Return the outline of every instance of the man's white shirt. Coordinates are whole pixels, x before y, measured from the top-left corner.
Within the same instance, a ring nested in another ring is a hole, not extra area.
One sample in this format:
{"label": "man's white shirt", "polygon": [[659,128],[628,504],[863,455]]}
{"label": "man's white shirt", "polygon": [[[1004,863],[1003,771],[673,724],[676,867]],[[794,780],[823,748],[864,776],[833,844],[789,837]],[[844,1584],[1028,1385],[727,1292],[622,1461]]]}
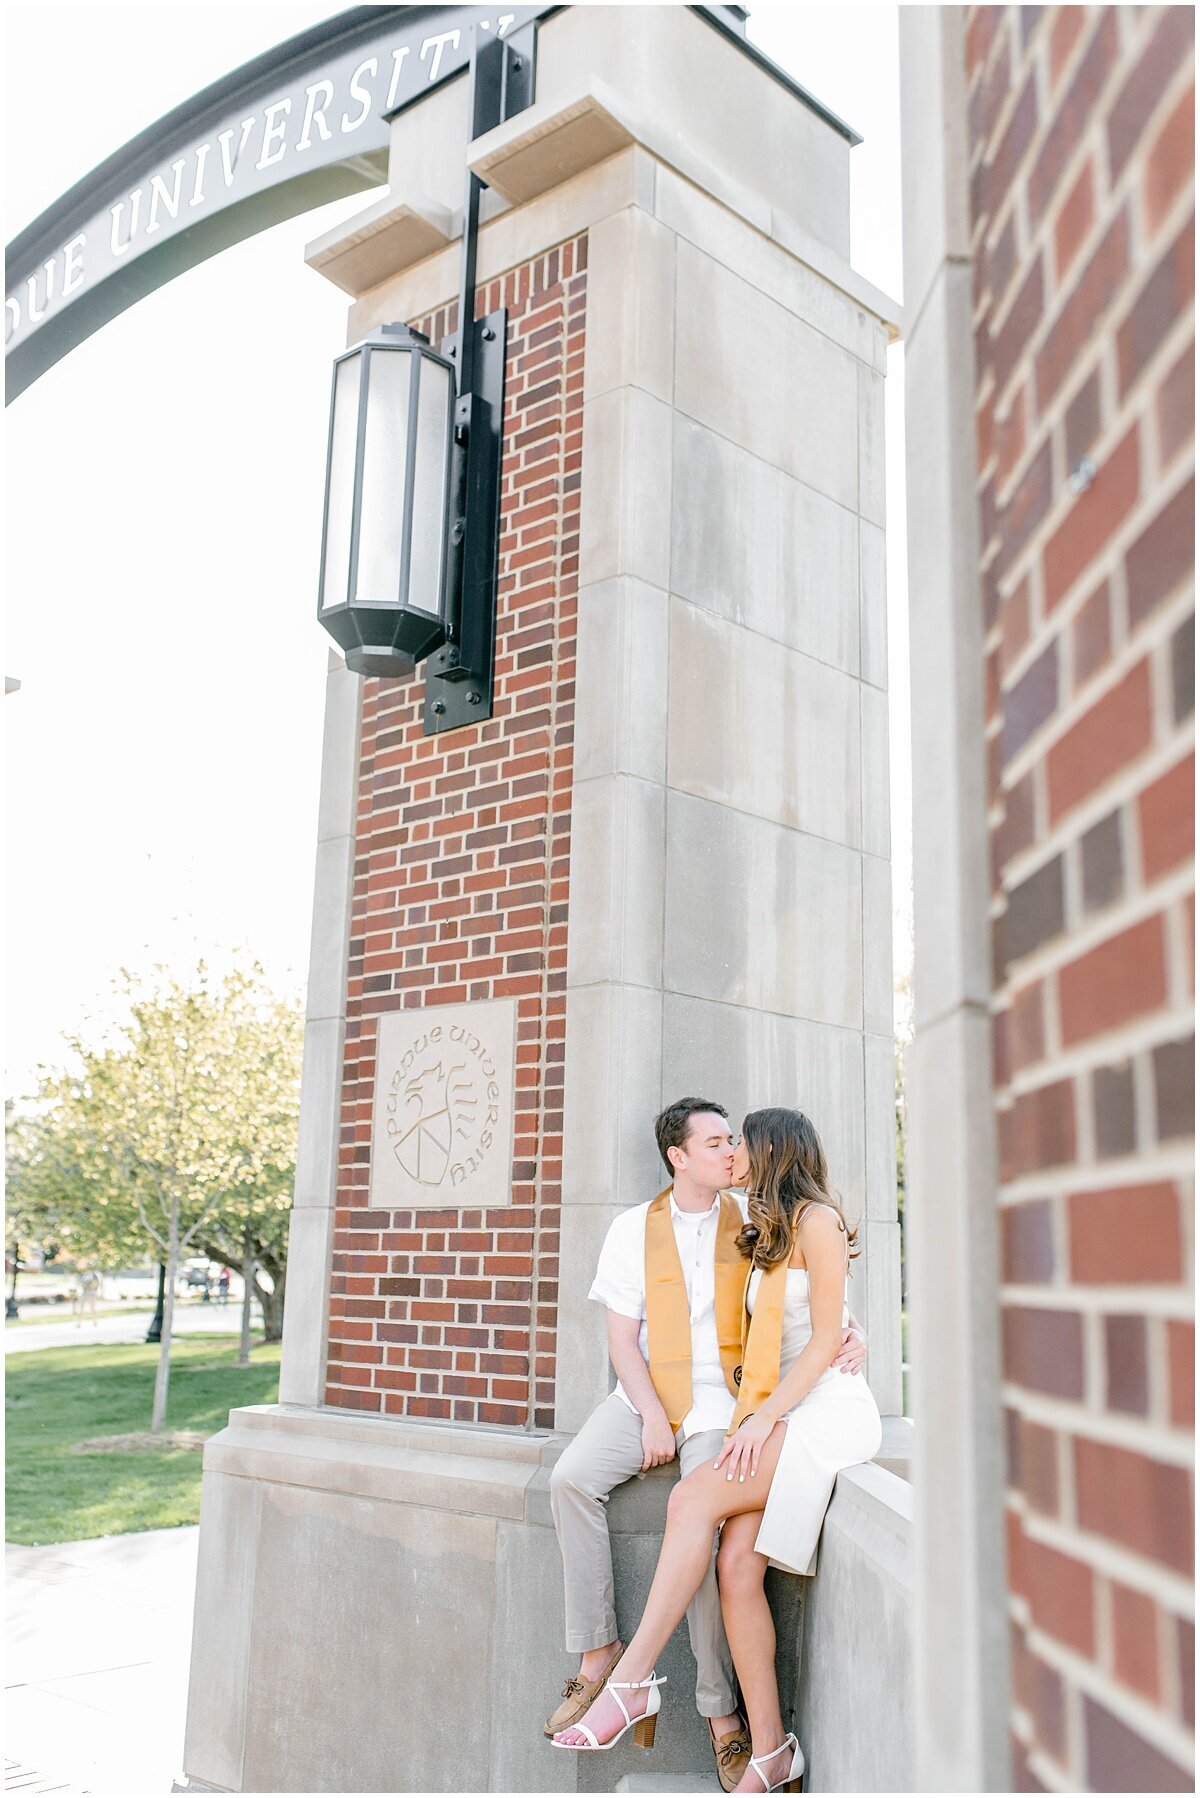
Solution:
{"label": "man's white shirt", "polygon": [[[705,1213],[682,1212],[671,1194],[668,1203],[687,1294],[691,1321],[693,1406],[680,1427],[683,1439],[705,1430],[727,1430],[737,1401],[727,1386],[721,1364],[715,1313],[715,1252],[720,1196]],[[641,1320],[638,1344],[644,1360],[649,1361],[646,1316],[645,1254],[646,1221],[651,1200],[618,1214],[608,1230],[588,1298],[623,1316]],[[638,1412],[619,1382],[614,1390],[631,1411]],[[741,1193],[731,1192],[745,1218],[746,1202]]]}

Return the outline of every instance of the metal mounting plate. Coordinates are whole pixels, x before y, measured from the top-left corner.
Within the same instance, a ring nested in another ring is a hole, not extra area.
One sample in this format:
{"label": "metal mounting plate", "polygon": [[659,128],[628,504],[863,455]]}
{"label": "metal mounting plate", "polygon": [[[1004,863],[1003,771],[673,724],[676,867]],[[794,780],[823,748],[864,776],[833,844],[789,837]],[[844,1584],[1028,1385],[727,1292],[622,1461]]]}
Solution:
{"label": "metal mounting plate", "polygon": [[[458,591],[452,616],[453,638],[425,660],[424,731],[427,737],[481,722],[492,715],[495,626],[498,583],[499,516],[507,324],[507,312],[501,309],[474,323],[475,340],[473,392],[460,398],[455,420],[467,425],[467,444],[457,448],[452,487],[452,579]],[[439,346],[442,353],[458,359],[459,339],[452,336]],[[454,521],[461,519],[463,527],[458,545],[453,544]]]}

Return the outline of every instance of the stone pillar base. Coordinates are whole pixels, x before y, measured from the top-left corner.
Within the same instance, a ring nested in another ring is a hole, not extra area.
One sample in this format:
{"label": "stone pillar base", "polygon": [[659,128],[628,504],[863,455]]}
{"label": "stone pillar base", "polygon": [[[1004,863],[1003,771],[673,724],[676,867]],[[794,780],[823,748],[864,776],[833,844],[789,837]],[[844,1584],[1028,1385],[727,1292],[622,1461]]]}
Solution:
{"label": "stone pillar base", "polygon": [[[713,1766],[704,1724],[694,1711],[694,1664],[682,1625],[658,1664],[670,1681],[652,1758],[625,1744],[603,1761],[551,1749],[541,1729],[576,1661],[564,1652],[561,1570],[549,1507],[549,1473],[567,1438],[362,1417],[317,1407],[267,1406],[239,1409],[206,1449],[185,1767],[190,1790],[341,1792],[610,1790],[626,1773],[705,1776]],[[827,1710],[826,1685],[847,1687],[861,1723],[878,1712],[865,1660],[877,1636],[899,1655],[885,1670],[895,1695],[906,1692],[906,1487],[880,1468],[843,1475],[831,1512],[817,1582],[770,1575],[785,1715]],[[633,1628],[655,1567],[673,1469],[627,1482],[609,1504],[621,1628]],[[830,1589],[820,1662],[802,1691],[801,1654],[807,1605],[820,1605],[823,1579]],[[868,1758],[874,1789],[906,1789],[881,1776],[907,1744],[875,1740]],[[853,1736],[838,1750],[839,1771],[854,1761]]]}

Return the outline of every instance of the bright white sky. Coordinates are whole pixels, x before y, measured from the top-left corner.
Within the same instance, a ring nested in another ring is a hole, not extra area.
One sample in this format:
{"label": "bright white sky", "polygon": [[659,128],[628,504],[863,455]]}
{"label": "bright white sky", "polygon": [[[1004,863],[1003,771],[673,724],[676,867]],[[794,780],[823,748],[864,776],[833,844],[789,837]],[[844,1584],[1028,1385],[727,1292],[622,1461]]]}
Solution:
{"label": "bright white sky", "polygon": [[[330,361],[344,342],[347,297],[303,265],[303,245],[369,201],[361,195],[288,223],[189,272],[107,326],[31,387],[7,412],[9,613],[4,669],[23,683],[5,707],[8,757],[8,1093],[30,1091],[38,1063],[62,1060],[61,1036],[110,1011],[109,983],[121,967],[190,963],[199,952],[218,962],[240,944],[260,959],[279,990],[302,990],[307,963],[327,638],[314,617]],[[118,146],[203,85],[340,8],[290,5],[39,5],[7,8],[7,239]],[[750,36],[865,137],[852,156],[853,262],[886,293],[901,296],[897,7],[792,5],[752,8]],[[889,574],[897,972],[910,966],[907,918],[910,876],[902,358],[894,349],[888,384]]]}

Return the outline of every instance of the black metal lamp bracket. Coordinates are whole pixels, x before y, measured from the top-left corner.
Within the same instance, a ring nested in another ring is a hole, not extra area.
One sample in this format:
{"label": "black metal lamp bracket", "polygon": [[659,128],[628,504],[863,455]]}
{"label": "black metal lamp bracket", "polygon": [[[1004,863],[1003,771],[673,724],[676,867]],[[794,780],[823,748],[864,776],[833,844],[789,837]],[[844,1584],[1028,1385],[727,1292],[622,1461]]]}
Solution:
{"label": "black metal lamp bracket", "polygon": [[[438,346],[456,363],[457,388],[452,459],[448,582],[451,599],[447,642],[425,660],[424,732],[430,736],[489,718],[493,708],[500,495],[507,313],[502,309],[475,320],[476,266],[481,178],[467,171],[457,335]],[[537,25],[535,20],[507,39],[473,29],[468,116],[473,140],[533,103]]]}

